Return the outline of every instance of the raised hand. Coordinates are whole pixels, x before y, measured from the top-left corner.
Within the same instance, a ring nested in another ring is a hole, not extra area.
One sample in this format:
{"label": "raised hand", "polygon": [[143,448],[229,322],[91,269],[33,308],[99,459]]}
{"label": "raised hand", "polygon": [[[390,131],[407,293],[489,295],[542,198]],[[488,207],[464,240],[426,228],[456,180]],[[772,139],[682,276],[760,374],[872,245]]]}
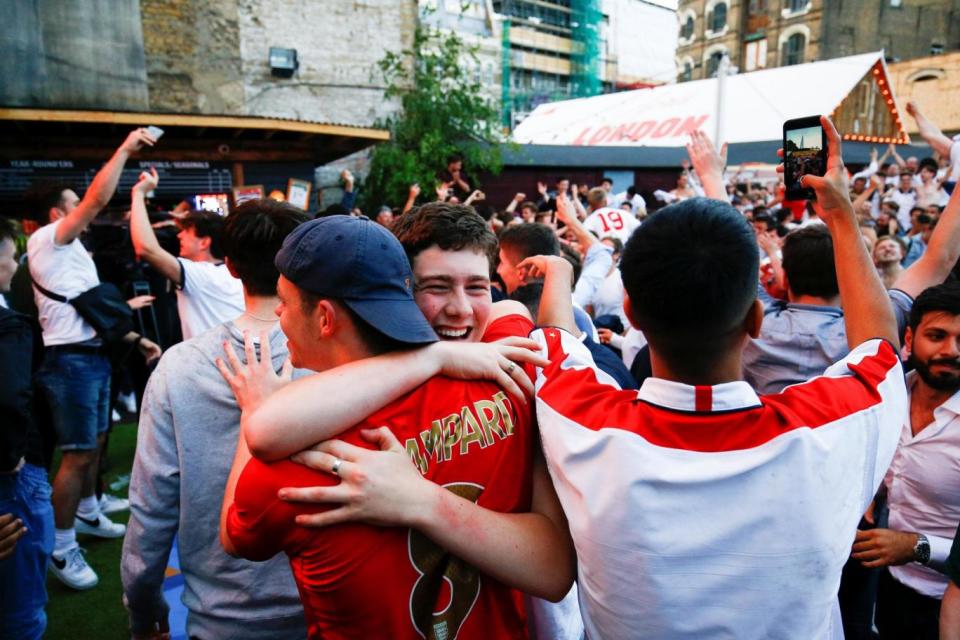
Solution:
{"label": "raised hand", "polygon": [[824,176],[805,175],[801,179],[801,186],[813,188],[816,194],[814,207],[818,214],[826,223],[839,215],[853,214],[852,206],[849,196],[848,174],[844,166],[841,151],[841,141],[840,136],[831,120],[825,116],[821,116],[821,123],[826,134],[828,151],[827,168]]}
{"label": "raised hand", "polygon": [[158,186],[159,178],[157,171],[154,167],[150,167],[149,171],[141,172],[137,182],[133,188],[134,193],[146,194],[154,190]]}
{"label": "raised hand", "polygon": [[138,151],[145,146],[153,146],[157,141],[148,133],[146,128],[137,128],[131,132],[118,149],[131,153]]}
{"label": "raised hand", "polygon": [[254,410],[268,397],[291,381],[293,366],[288,358],[284,363],[279,375],[273,369],[268,335],[264,332],[260,332],[260,356],[258,360],[250,331],[244,334],[244,349],[246,357],[246,365],[240,362],[230,342],[225,340],[223,344],[226,358],[230,367],[220,358],[216,358],[216,365],[221,374],[230,386],[242,411]]}
{"label": "raised hand", "polygon": [[716,199],[726,199],[726,191],[723,181],[723,173],[725,169],[727,160],[727,143],[722,144],[719,153],[710,137],[702,131],[696,130],[690,134],[690,142],[685,146],[695,171],[700,178],[707,196]]}

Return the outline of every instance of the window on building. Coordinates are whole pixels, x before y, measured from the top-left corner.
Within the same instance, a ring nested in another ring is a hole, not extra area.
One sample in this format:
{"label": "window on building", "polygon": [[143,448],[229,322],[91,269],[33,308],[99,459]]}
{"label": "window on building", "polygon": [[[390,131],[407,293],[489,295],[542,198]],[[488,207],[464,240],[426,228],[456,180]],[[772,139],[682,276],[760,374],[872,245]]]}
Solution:
{"label": "window on building", "polygon": [[683,65],[680,80],[683,81],[688,81],[692,80],[693,66],[692,62],[686,61]]}
{"label": "window on building", "polygon": [[767,41],[765,38],[760,40],[750,42],[746,44],[745,51],[744,62],[746,71],[750,71],[765,68],[766,64],[767,48]]}
{"label": "window on building", "polygon": [[944,53],[945,49],[944,45],[941,43],[935,42],[931,44],[930,53],[932,55],[940,55]]}
{"label": "window on building", "polygon": [[763,13],[766,11],[766,4],[765,0],[750,0],[748,4],[748,13],[751,15],[755,15]]}
{"label": "window on building", "polygon": [[682,39],[688,40],[692,38],[694,33],[694,19],[692,15],[688,15],[686,20],[681,28],[680,35]]}
{"label": "window on building", "polygon": [[720,3],[715,5],[711,13],[708,24],[710,30],[715,33],[723,31],[727,21],[727,7],[725,3]]}
{"label": "window on building", "polygon": [[809,2],[809,0],[787,0],[787,7],[790,12],[798,12],[802,11],[806,9]]}
{"label": "window on building", "polygon": [[783,45],[781,60],[781,65],[786,66],[800,64],[804,62],[805,43],[805,36],[799,32],[790,36]]}
{"label": "window on building", "polygon": [[710,55],[707,61],[706,68],[706,77],[715,77],[717,73],[720,63],[725,53],[721,51],[716,51]]}

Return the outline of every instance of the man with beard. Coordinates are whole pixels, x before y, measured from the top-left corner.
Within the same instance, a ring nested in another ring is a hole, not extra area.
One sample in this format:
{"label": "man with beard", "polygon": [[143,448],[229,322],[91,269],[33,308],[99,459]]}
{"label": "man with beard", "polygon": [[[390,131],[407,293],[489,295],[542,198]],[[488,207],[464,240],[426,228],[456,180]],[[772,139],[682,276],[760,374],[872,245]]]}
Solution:
{"label": "man with beard", "polygon": [[898,448],[884,481],[889,511],[888,527],[857,532],[852,557],[862,562],[865,567],[889,567],[881,573],[876,610],[876,624],[882,638],[937,638],[940,603],[949,580],[943,573],[960,517],[960,475],[957,464],[960,454],[960,283],[948,282],[925,290],[915,301],[905,339],[910,361],[915,370],[907,375],[910,404],[909,416],[903,427]]}

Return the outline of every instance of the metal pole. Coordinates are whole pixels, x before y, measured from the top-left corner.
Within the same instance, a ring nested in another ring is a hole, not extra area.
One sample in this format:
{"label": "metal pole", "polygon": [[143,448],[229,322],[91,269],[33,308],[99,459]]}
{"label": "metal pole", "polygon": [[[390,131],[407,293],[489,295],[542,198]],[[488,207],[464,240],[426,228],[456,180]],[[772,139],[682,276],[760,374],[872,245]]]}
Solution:
{"label": "metal pole", "polygon": [[722,57],[718,65],[717,74],[717,93],[716,116],[714,143],[719,150],[723,142],[725,113],[725,95],[729,64],[729,59],[726,52]]}

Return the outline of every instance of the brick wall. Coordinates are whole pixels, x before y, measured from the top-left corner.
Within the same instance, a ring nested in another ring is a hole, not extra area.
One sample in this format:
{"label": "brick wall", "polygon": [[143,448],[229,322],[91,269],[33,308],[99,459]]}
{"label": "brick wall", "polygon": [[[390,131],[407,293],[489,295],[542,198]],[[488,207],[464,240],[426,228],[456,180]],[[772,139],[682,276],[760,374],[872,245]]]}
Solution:
{"label": "brick wall", "polygon": [[[387,51],[398,51],[411,45],[417,10],[416,0],[325,0],[316,3],[303,0],[140,0],[151,110],[191,113],[279,117],[366,126],[396,110],[398,102],[384,100],[382,81],[376,73],[376,64]],[[272,77],[267,56],[271,46],[297,49],[300,68],[290,79]]]}

